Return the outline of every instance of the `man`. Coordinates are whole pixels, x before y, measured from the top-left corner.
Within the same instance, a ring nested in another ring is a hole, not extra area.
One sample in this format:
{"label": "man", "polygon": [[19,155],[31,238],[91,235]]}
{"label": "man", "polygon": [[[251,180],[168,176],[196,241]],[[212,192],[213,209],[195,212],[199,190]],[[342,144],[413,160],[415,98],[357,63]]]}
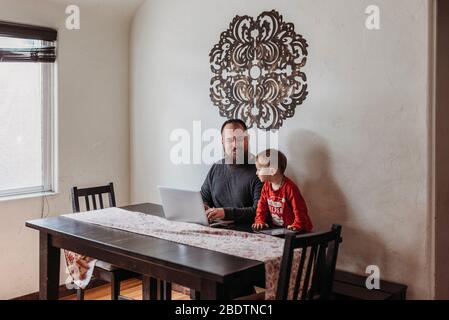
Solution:
{"label": "man", "polygon": [[247,132],[247,125],[241,120],[234,119],[226,121],[221,128],[222,141],[225,157],[221,160],[213,165],[208,174],[202,186],[201,191],[202,197],[206,207],[206,213],[209,220],[221,219],[230,220],[234,220],[236,224],[251,224],[254,222],[256,210],[262,187],[262,183],[256,175],[256,167],[254,163],[254,156],[248,153],[249,138]]}

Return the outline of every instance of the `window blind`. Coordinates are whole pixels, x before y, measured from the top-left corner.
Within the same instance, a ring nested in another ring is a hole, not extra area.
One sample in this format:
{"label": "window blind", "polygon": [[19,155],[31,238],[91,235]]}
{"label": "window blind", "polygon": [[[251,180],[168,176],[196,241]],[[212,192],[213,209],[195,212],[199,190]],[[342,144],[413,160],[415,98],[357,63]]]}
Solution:
{"label": "window blind", "polygon": [[56,53],[57,31],[50,28],[27,25],[0,21],[0,62],[37,62],[54,63],[56,60]]}

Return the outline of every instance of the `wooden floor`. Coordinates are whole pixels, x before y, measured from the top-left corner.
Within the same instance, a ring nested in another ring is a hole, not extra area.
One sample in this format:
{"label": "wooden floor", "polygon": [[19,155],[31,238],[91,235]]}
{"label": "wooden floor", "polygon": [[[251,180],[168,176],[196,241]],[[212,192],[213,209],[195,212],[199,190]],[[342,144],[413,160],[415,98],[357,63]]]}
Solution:
{"label": "wooden floor", "polygon": [[[138,300],[142,300],[142,284],[141,280],[135,279],[130,279],[121,283],[121,295],[133,299]],[[85,292],[85,300],[110,300],[110,285],[104,285],[97,288],[90,289]],[[184,294],[172,290],[172,300],[190,300],[190,297]],[[76,295],[72,295],[61,299],[64,300],[76,300]]]}

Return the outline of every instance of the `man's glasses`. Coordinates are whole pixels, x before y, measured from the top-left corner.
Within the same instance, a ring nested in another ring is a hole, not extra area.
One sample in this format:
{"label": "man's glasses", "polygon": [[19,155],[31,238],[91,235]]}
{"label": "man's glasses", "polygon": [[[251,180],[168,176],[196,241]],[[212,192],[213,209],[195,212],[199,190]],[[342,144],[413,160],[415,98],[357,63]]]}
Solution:
{"label": "man's glasses", "polygon": [[237,143],[243,143],[245,140],[246,136],[239,136],[235,137],[231,137],[227,138],[224,139],[225,143],[230,144],[231,144],[235,141]]}

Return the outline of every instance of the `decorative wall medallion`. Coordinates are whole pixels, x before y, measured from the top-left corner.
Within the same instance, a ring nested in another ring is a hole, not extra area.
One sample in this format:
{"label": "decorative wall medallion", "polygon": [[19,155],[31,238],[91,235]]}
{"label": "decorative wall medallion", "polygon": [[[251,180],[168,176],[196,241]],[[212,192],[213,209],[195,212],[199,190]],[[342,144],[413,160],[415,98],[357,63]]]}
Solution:
{"label": "decorative wall medallion", "polygon": [[282,16],[276,10],[260,13],[256,20],[248,16],[236,16],[230,24],[229,29],[221,34],[219,43],[214,46],[210,53],[211,70],[215,74],[211,80],[210,95],[212,101],[219,109],[222,117],[242,119],[251,128],[254,124],[261,129],[279,129],[285,119],[293,117],[297,106],[301,105],[308,93],[305,73],[300,70],[306,65],[308,42],[300,35],[295,33],[294,24],[284,22]]}

